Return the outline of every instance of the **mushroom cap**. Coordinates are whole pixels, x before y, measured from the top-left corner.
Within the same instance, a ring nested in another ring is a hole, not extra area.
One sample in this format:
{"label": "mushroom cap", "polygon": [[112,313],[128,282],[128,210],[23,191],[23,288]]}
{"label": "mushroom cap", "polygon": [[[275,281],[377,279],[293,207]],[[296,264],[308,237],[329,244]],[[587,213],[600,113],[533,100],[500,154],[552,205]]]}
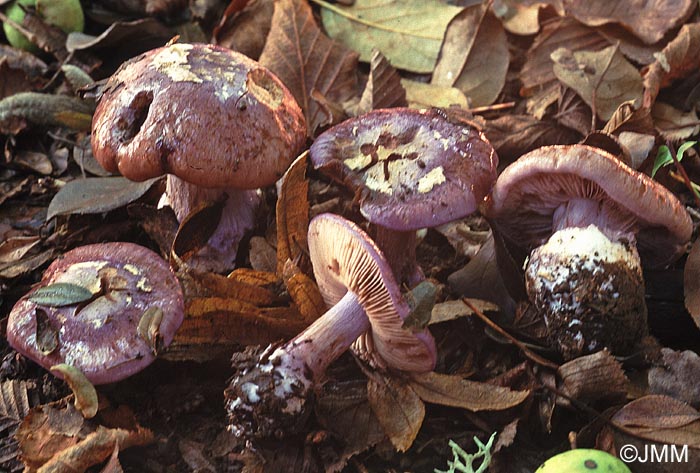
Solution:
{"label": "mushroom cap", "polygon": [[433,369],[436,362],[436,349],[434,339],[427,329],[415,332],[403,327],[403,320],[411,311],[401,294],[390,267],[373,241],[355,224],[339,216],[331,214],[321,214],[312,219],[309,226],[308,239],[310,255],[317,283],[326,304],[330,307],[338,303],[348,291],[353,291],[370,321],[371,330],[363,335],[367,340],[363,345],[373,347],[372,352],[361,354],[369,356],[369,363],[411,372],[425,372]]}
{"label": "mushroom cap", "polygon": [[587,199],[600,202],[598,219],[603,222],[582,222],[583,226],[594,223],[618,232],[636,234],[638,249],[644,263],[655,268],[671,262],[682,252],[692,233],[692,222],[683,205],[669,190],[646,175],[630,168],[612,155],[600,149],[584,145],[544,146],[526,154],[510,165],[501,173],[486,202],[485,214],[511,244],[530,249],[542,244],[552,235],[555,210],[573,199]]}
{"label": "mushroom cap", "polygon": [[123,64],[108,81],[93,118],[92,131],[92,146],[95,157],[108,171],[120,173],[130,179],[139,181],[169,173],[202,187],[234,187],[250,189],[270,185],[279,179],[306,142],[306,126],[302,111],[289,91],[274,74],[248,57],[221,47],[205,44],[174,44],[149,51]]}
{"label": "mushroom cap", "polygon": [[[123,379],[143,369],[155,359],[152,346],[138,334],[137,329],[142,316],[147,309],[155,307],[162,310],[162,319],[158,328],[159,337],[163,346],[169,345],[183,320],[184,304],[180,284],[168,265],[159,255],[144,247],[130,243],[117,242],[88,245],[70,251],[49,266],[37,288],[20,299],[10,313],[7,330],[8,342],[18,351],[47,369],[59,363],[66,363],[79,369],[94,384],[110,383]],[[58,307],[33,302],[30,298],[36,289],[56,283],[71,283],[87,289],[93,293],[93,298],[86,302]],[[54,349],[46,354],[42,349],[41,334],[51,331],[56,334],[57,342]]]}
{"label": "mushroom cap", "polygon": [[353,190],[360,198],[360,210],[364,217],[372,223],[401,231],[437,226],[465,216],[475,211],[496,180],[497,155],[483,133],[470,126],[449,121],[437,110],[418,110],[402,108],[376,110],[345,121],[327,130],[317,138],[310,148],[310,158],[316,168]]}

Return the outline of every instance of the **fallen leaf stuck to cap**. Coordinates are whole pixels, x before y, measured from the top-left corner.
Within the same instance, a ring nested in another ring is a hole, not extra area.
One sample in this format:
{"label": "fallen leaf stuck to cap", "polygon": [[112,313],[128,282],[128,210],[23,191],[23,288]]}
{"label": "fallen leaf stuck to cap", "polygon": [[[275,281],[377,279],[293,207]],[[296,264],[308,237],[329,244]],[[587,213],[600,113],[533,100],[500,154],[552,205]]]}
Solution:
{"label": "fallen leaf stuck to cap", "polygon": [[87,301],[93,297],[93,293],[88,289],[82,286],[70,283],[65,283],[59,282],[38,288],[28,296],[29,300],[37,304],[52,307],[60,307],[67,306]]}
{"label": "fallen leaf stuck to cap", "polygon": [[283,177],[276,206],[277,234],[277,274],[281,276],[288,260],[295,261],[304,252],[308,253],[307,235],[309,223],[308,181],[306,174],[308,163],[308,150],[296,158]]}
{"label": "fallen leaf stuck to cap", "polygon": [[162,340],[160,337],[160,327],[163,317],[163,311],[160,307],[152,306],[147,309],[142,315],[137,328],[138,335],[147,343],[154,355],[160,351]]}
{"label": "fallen leaf stuck to cap", "polygon": [[81,371],[75,367],[64,363],[50,367],[50,371],[57,373],[65,380],[73,392],[75,399],[74,403],[77,410],[80,411],[84,418],[89,419],[95,416],[98,410],[98,398],[95,388]]}

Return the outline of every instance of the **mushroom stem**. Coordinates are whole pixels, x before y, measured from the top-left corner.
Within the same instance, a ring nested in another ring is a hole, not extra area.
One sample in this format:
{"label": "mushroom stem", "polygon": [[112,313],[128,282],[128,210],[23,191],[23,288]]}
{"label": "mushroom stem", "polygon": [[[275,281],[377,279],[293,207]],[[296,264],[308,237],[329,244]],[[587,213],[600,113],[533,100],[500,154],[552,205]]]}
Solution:
{"label": "mushroom stem", "polygon": [[263,352],[238,361],[237,374],[232,380],[226,392],[230,429],[238,436],[268,436],[286,430],[297,430],[307,414],[307,402],[312,396],[314,387],[323,377],[328,366],[351,346],[353,341],[370,328],[370,323],[355,294],[349,290],[337,304],[331,308],[294,339],[273,350],[269,347]]}
{"label": "mushroom stem", "polygon": [[[547,242],[532,251],[526,266],[526,288],[530,300],[543,315],[552,343],[556,345],[565,359],[572,359],[584,354],[598,351],[606,347],[616,354],[627,354],[647,331],[645,302],[641,263],[633,235],[626,232],[618,232],[608,229],[604,232],[594,224],[583,227],[564,228],[555,232]],[[608,237],[610,233],[627,236],[616,241]]]}
{"label": "mushroom stem", "polygon": [[375,229],[374,241],[383,253],[392,270],[397,282],[407,284],[410,288],[416,285],[426,278],[416,260],[416,253],[417,239],[415,230],[403,231],[394,230],[380,225],[374,225]]}
{"label": "mushroom stem", "polygon": [[189,265],[203,271],[226,272],[234,268],[239,243],[247,231],[251,230],[255,223],[255,213],[261,200],[257,190],[243,190],[231,188],[205,188],[187,182],[173,175],[167,175],[166,190],[161,205],[168,205],[174,210],[179,222],[183,221],[189,213],[208,203],[212,203],[222,199],[226,199],[218,226],[210,238],[207,245],[188,261]]}

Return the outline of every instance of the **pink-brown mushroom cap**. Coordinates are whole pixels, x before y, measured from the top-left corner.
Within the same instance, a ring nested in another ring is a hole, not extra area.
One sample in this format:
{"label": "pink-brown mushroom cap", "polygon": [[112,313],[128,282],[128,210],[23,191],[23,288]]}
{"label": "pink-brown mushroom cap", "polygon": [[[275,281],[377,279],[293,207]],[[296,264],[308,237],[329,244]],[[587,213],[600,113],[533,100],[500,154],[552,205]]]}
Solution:
{"label": "pink-brown mushroom cap", "polygon": [[306,142],[306,126],[302,112],[290,92],[274,74],[248,57],[218,46],[203,44],[174,44],[147,52],[125,63],[108,81],[93,118],[92,145],[95,157],[108,170],[138,181],[169,173],[202,187],[233,187],[251,189],[272,184],[281,176]]}
{"label": "pink-brown mushroom cap", "polygon": [[[136,331],[142,316],[147,309],[154,307],[161,309],[163,314],[158,330],[163,346],[169,345],[183,320],[184,312],[183,295],[178,281],[167,263],[159,255],[144,247],[135,244],[119,242],[88,245],[74,249],[52,263],[44,274],[38,288],[57,283],[72,283],[86,288],[97,295],[105,282],[112,288],[109,292],[85,303],[58,307],[38,304],[28,299],[36,289],[20,299],[10,313],[7,330],[8,342],[18,351],[47,369],[57,364],[66,363],[79,369],[94,384],[111,383],[125,378],[148,366],[155,358],[152,347]],[[37,341],[37,311],[44,312],[49,328],[57,333],[57,346],[49,354],[43,353]]]}
{"label": "pink-brown mushroom cap", "polygon": [[[585,145],[543,146],[524,155],[501,173],[486,203],[486,214],[508,240],[519,246],[530,249],[544,243],[553,233],[553,214],[557,208],[572,198],[585,198],[601,202],[600,219],[609,219],[609,224],[623,227],[615,230],[636,234],[638,248],[643,262],[654,268],[672,262],[684,249],[692,234],[692,222],[685,208],[672,192],[646,175],[630,168],[606,151]],[[604,228],[607,222],[597,222]]]}
{"label": "pink-brown mushroom cap", "polygon": [[331,307],[338,303],[348,291],[353,291],[369,320],[371,329],[360,337],[360,345],[371,348],[358,354],[373,364],[411,372],[425,372],[433,369],[436,362],[436,349],[434,339],[427,329],[415,332],[403,326],[403,320],[411,312],[401,294],[390,267],[373,241],[356,225],[336,215],[322,213],[310,222],[308,239],[310,255],[316,279],[327,306]]}
{"label": "pink-brown mushroom cap", "polygon": [[492,186],[496,176],[498,157],[483,133],[465,124],[452,123],[436,110],[418,110],[402,108],[376,110],[340,123],[321,134],[310,147],[310,157],[315,167],[354,190],[360,197],[360,209],[364,217],[372,223],[395,230],[403,231],[436,226],[461,218],[475,211]]}

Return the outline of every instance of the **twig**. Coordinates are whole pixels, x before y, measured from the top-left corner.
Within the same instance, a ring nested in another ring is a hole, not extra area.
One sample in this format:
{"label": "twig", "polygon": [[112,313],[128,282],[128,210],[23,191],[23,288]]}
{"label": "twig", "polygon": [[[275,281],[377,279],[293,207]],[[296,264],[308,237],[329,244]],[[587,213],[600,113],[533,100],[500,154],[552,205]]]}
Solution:
{"label": "twig", "polygon": [[504,337],[521,350],[526,357],[534,362],[546,367],[556,370],[560,367],[556,364],[535,353],[526,346],[525,344],[518,340],[492,321],[487,317],[475,306],[466,298],[461,298],[462,302],[466,304],[473,312],[478,317],[488,326]]}
{"label": "twig", "polygon": [[515,106],[515,102],[504,102],[506,103],[495,104],[487,106],[477,107],[468,109],[467,111],[475,114],[480,113],[491,111],[496,111],[511,108]]}

